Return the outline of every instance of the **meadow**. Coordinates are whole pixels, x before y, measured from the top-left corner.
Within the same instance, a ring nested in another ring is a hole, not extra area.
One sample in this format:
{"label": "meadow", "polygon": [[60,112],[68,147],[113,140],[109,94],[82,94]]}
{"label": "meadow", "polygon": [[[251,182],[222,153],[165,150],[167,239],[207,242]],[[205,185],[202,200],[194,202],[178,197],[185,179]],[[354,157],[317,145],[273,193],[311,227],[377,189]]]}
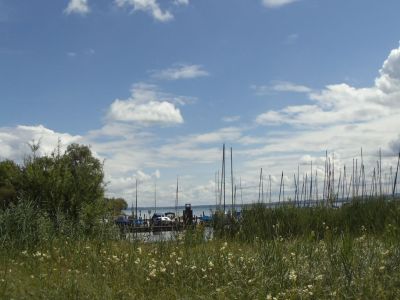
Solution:
{"label": "meadow", "polygon": [[[114,227],[98,227],[97,234],[89,236],[81,231],[67,231],[69,224],[60,232],[50,231],[44,220],[34,221],[44,223],[36,227],[37,232],[30,232],[20,228],[19,241],[3,240],[0,252],[0,299],[150,299],[154,298],[175,299],[395,299],[400,297],[400,244],[399,233],[400,207],[397,202],[375,199],[362,203],[356,202],[339,209],[323,208],[302,208],[285,207],[278,209],[270,209],[257,205],[247,208],[242,221],[230,227],[225,225],[215,229],[215,238],[211,241],[204,241],[202,227],[186,231],[185,235],[173,241],[149,243],[119,239]],[[4,227],[4,215],[1,223]]]}

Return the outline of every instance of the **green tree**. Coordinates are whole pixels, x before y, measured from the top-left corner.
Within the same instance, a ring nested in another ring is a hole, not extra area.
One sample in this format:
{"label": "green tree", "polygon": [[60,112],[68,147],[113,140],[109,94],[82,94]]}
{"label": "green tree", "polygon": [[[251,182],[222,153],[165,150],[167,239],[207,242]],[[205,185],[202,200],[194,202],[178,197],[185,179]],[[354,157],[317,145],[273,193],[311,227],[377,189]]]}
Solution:
{"label": "green tree", "polygon": [[122,214],[121,213],[122,210],[126,210],[128,207],[128,205],[125,199],[121,198],[105,198],[105,201],[107,205],[108,210],[114,215]]}
{"label": "green tree", "polygon": [[89,205],[95,205],[103,200],[104,190],[103,180],[104,176],[102,163],[92,155],[90,148],[87,146],[76,144],[70,144],[62,156],[59,150],[51,155],[39,157],[34,155],[25,160],[23,168],[23,185],[22,189],[25,197],[33,201],[39,209],[44,210],[50,217],[55,222],[60,212],[66,217],[75,221],[79,219],[80,212],[83,207],[87,210]]}
{"label": "green tree", "polygon": [[21,183],[21,175],[22,175],[20,167],[14,162],[10,160],[0,161],[0,208],[3,209],[7,208],[11,203],[16,203],[17,201],[18,191],[20,187]]}

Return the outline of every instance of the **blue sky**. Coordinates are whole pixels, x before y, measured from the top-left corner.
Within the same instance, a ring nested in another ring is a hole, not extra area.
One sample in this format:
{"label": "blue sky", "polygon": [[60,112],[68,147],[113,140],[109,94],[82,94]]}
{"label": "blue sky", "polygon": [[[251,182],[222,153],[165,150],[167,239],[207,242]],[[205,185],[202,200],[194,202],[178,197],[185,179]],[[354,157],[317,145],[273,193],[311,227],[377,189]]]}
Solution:
{"label": "blue sky", "polygon": [[[249,187],[257,185],[258,171],[263,166],[276,182],[282,169],[290,175],[298,164],[306,165],[313,160],[318,171],[323,172],[323,157],[325,148],[335,155],[339,167],[358,154],[361,146],[373,162],[380,147],[388,155],[398,150],[400,115],[400,36],[399,1],[237,0],[92,0],[38,1],[0,0],[0,159],[8,158],[21,160],[28,151],[26,143],[34,139],[41,141],[43,153],[49,153],[60,137],[64,145],[73,142],[89,144],[98,157],[105,160],[107,194],[133,199],[135,178],[141,180],[141,199],[143,206],[152,203],[153,185],[157,180],[160,203],[173,204],[174,186],[177,174],[181,177],[182,201],[198,204],[215,202],[214,172],[220,168],[221,147],[224,142],[233,147],[235,159],[235,183],[240,179]],[[246,201],[252,201],[254,191],[247,188]],[[286,178],[288,187],[292,176]]]}

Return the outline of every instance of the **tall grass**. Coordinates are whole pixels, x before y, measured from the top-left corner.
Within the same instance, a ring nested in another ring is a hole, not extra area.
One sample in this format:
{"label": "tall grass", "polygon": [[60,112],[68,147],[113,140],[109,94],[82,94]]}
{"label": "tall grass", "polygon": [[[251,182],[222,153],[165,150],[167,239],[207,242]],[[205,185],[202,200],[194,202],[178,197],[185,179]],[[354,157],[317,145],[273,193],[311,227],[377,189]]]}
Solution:
{"label": "tall grass", "polygon": [[400,203],[397,201],[389,201],[382,198],[378,198],[367,201],[360,201],[356,200],[351,203],[335,209],[326,207],[309,207],[299,208],[289,205],[277,208],[268,208],[261,204],[256,204],[243,209],[242,219],[240,222],[240,228],[238,232],[239,237],[245,240],[253,239],[256,237],[263,239],[272,239],[278,236],[287,237],[291,237],[306,236],[312,233],[319,238],[323,238],[328,227],[337,234],[348,233],[352,235],[359,235],[364,231],[373,234],[380,234],[389,226],[396,228],[400,228]]}
{"label": "tall grass", "polygon": [[[202,227],[190,230],[173,241],[150,243],[115,239],[119,234],[111,234],[112,227],[102,223],[70,225],[67,220],[59,220],[60,227],[56,228],[46,216],[40,214],[27,202],[0,213],[0,226],[2,242],[0,249],[0,299],[149,299],[153,298],[174,299],[383,299],[400,299],[400,272],[399,205],[395,202],[385,202],[377,200],[366,203],[357,202],[339,209],[286,207],[273,210],[257,205],[246,209],[243,213],[243,219],[232,226],[231,220],[220,217],[219,231],[213,241],[204,241]],[[97,228],[90,235],[88,229],[93,226]]]}
{"label": "tall grass", "polygon": [[74,240],[89,239],[97,239],[102,241],[110,239],[115,239],[117,230],[112,223],[106,223],[101,219],[92,217],[93,214],[99,216],[94,212],[82,210],[79,223],[67,218],[63,213],[56,214],[56,218],[51,218],[42,210],[37,209],[32,201],[25,199],[20,199],[17,204],[13,204],[4,210],[0,210],[0,247],[5,248],[12,249],[16,248],[21,249],[34,248],[41,244],[49,242],[56,239],[64,239],[67,237]]}
{"label": "tall grass", "polygon": [[291,239],[279,238],[272,240],[255,239],[251,242],[215,240],[207,242],[192,239],[146,244],[136,242],[59,239],[50,244],[42,244],[31,250],[8,251],[4,248],[0,249],[0,299],[149,299],[153,298],[174,299],[381,299],[398,299],[400,295],[400,278],[398,274],[400,266],[400,248],[398,240],[385,233],[379,238],[364,233],[358,239],[346,234],[335,236],[327,232],[321,240],[311,236]]}

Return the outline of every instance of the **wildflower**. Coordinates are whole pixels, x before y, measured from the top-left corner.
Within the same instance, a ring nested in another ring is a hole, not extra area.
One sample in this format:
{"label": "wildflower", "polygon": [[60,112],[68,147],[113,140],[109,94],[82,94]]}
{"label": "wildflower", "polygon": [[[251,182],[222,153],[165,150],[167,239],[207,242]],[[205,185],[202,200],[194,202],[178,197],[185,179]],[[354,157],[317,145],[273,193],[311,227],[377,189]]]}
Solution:
{"label": "wildflower", "polygon": [[309,284],[311,285],[307,285],[308,289],[312,289],[313,287],[313,285]]}
{"label": "wildflower", "polygon": [[297,279],[297,275],[295,271],[293,270],[291,270],[289,275],[289,279],[293,281],[296,281]]}
{"label": "wildflower", "polygon": [[140,262],[140,258],[137,258],[134,263],[137,264],[141,263]]}
{"label": "wildflower", "polygon": [[220,293],[219,292],[222,290],[220,288],[216,288],[216,292]]}
{"label": "wildflower", "polygon": [[30,278],[34,279],[36,277],[34,275],[30,275]]}
{"label": "wildflower", "polygon": [[139,248],[138,246],[137,251],[139,254],[142,254],[142,250],[140,246]]}
{"label": "wildflower", "polygon": [[153,269],[149,274],[150,277],[156,277],[156,269]]}
{"label": "wildflower", "polygon": [[207,274],[206,274],[201,278],[206,279],[207,278]]}
{"label": "wildflower", "polygon": [[293,252],[291,252],[291,256],[294,257],[296,254]]}
{"label": "wildflower", "polygon": [[209,267],[212,268],[214,267],[214,265],[212,261],[209,261]]}
{"label": "wildflower", "polygon": [[163,273],[167,272],[166,271],[166,268],[160,268],[160,272]]}
{"label": "wildflower", "polygon": [[379,266],[379,271],[384,271],[385,270],[385,266],[381,266],[380,268]]}
{"label": "wildflower", "polygon": [[181,265],[181,262],[178,260],[176,260],[176,264],[179,265]]}
{"label": "wildflower", "polygon": [[25,250],[21,252],[21,254],[27,256],[27,250]]}
{"label": "wildflower", "polygon": [[193,270],[195,270],[197,268],[194,264],[191,268]]}
{"label": "wildflower", "polygon": [[268,294],[266,298],[268,300],[272,300],[272,295],[270,294]]}
{"label": "wildflower", "polygon": [[227,241],[226,243],[225,241],[223,245],[220,249],[220,251],[221,251],[225,250],[228,245]]}
{"label": "wildflower", "polygon": [[319,275],[317,275],[315,279],[319,281],[323,279],[323,275],[321,274]]}

